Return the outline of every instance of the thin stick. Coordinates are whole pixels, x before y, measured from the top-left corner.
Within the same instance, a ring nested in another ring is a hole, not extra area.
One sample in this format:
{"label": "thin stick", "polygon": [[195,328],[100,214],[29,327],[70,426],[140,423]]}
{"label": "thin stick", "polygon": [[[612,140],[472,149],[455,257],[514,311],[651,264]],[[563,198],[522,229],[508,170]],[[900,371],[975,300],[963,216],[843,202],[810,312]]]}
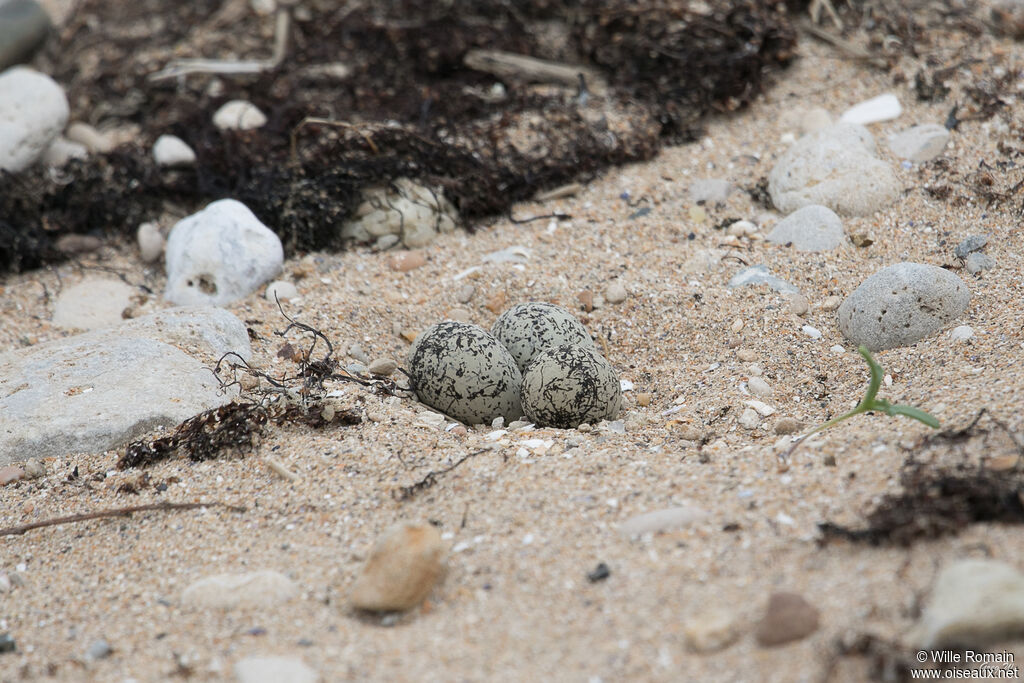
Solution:
{"label": "thin stick", "polygon": [[148,80],[152,82],[198,73],[226,75],[255,74],[272,70],[280,64],[284,57],[287,45],[287,38],[290,25],[290,16],[287,10],[280,10],[276,17],[274,46],[271,58],[264,60],[221,60],[197,58],[187,58],[174,60],[163,69],[148,76]]}
{"label": "thin stick", "polygon": [[176,503],[164,502],[104,510],[49,519],[28,524],[0,529],[0,536],[19,535],[35,529],[95,519],[125,516],[136,512],[186,510],[207,507],[221,506],[236,512],[245,512],[246,508],[225,503],[214,501],[215,502],[191,503]]}
{"label": "thin stick", "polygon": [[401,487],[393,492],[393,497],[399,501],[405,501],[410,499],[420,492],[433,486],[437,481],[439,477],[449,473],[470,459],[492,450],[491,448],[485,448],[470,453],[464,456],[448,467],[441,470],[431,471],[419,481],[411,485]]}

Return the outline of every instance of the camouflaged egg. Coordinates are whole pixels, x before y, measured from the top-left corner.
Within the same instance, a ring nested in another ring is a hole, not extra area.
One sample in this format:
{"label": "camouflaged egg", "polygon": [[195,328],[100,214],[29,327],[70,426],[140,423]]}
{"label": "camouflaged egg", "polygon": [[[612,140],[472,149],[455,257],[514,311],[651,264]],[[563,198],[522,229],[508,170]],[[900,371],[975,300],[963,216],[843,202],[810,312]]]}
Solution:
{"label": "camouflaged egg", "polygon": [[522,381],[522,404],[528,418],[537,425],[564,428],[575,428],[584,423],[594,423],[604,419],[615,419],[621,407],[622,397],[619,378],[612,365],[592,348],[572,345],[564,345],[541,352],[527,367]]}
{"label": "camouflaged egg", "polygon": [[411,385],[421,402],[467,424],[489,423],[499,415],[509,423],[523,415],[520,399],[521,374],[515,360],[504,346],[482,327],[450,320],[432,326],[419,335],[414,342],[408,356],[408,362]]}
{"label": "camouflaged egg", "polygon": [[563,345],[576,345],[589,348],[594,348],[593,341],[583,324],[566,309],[551,303],[539,302],[529,302],[516,305],[504,312],[492,326],[491,332],[511,353],[522,372],[541,351]]}

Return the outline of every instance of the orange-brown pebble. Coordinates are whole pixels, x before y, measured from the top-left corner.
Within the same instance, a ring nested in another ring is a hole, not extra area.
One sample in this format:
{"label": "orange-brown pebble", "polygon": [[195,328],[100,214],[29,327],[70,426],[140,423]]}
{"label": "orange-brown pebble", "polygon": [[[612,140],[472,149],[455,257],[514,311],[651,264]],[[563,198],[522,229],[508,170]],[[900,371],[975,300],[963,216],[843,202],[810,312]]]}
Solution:
{"label": "orange-brown pebble", "polygon": [[422,603],[441,576],[444,568],[444,549],[440,534],[436,527],[425,523],[404,522],[387,529],[378,541],[355,583],[350,594],[350,605],[357,609],[379,612],[388,611],[405,611]]}
{"label": "orange-brown pebble", "polygon": [[400,272],[407,272],[419,268],[426,264],[426,257],[422,251],[414,250],[395,254],[390,261],[390,266],[392,270]]}

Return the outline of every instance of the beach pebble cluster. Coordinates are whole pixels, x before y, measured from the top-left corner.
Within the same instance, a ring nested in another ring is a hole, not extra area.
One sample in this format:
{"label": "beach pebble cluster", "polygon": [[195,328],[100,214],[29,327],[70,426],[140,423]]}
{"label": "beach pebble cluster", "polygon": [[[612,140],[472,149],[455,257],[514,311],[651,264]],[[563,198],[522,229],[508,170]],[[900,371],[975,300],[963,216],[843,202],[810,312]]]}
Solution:
{"label": "beach pebble cluster", "polygon": [[411,249],[421,248],[432,242],[438,234],[448,233],[454,230],[458,221],[457,211],[440,190],[433,190],[406,178],[399,178],[388,187],[371,188],[363,192],[363,200],[357,208],[353,219],[343,224],[339,235],[342,240],[362,243],[375,242],[378,249],[385,249],[399,243]]}
{"label": "beach pebble cluster", "polygon": [[510,422],[524,415],[540,426],[574,428],[580,424],[614,419],[621,406],[621,387],[616,371],[595,349],[590,335],[579,321],[566,309],[549,303],[531,302],[514,306],[500,316],[490,331],[468,323],[448,321],[434,325],[417,337],[408,354],[409,373],[413,388],[421,402],[469,424],[489,423],[498,418]]}

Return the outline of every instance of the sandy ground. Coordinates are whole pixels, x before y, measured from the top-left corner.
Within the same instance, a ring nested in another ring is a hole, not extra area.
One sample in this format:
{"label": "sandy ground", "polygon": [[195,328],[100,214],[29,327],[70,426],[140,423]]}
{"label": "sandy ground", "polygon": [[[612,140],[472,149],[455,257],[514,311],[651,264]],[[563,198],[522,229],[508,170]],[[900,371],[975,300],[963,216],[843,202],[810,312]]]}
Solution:
{"label": "sandy ground", "polygon": [[[612,170],[571,198],[515,207],[516,218],[563,210],[572,220],[512,224],[507,220],[442,237],[426,249],[428,264],[405,274],[390,270],[387,255],[363,250],[290,259],[285,266],[304,298],[289,310],[299,319],[322,329],[342,351],[357,341],[369,355],[405,359],[406,338],[462,306],[472,321],[489,327],[496,317],[485,305],[494,298],[553,301],[579,311],[578,292],[600,293],[617,277],[631,293],[624,303],[579,313],[623,378],[634,383],[623,412],[626,434],[545,429],[507,434],[495,449],[468,461],[411,501],[396,502],[392,492],[490,443],[486,427],[461,435],[422,424],[423,405],[348,387],[352,404],[381,420],[322,432],[292,426],[274,430],[261,447],[302,477],[295,484],[278,477],[255,455],[194,464],[176,459],[148,469],[153,482],[171,482],[165,492],[118,493],[118,487],[136,474],[113,471],[117,453],[77,455],[47,462],[47,477],[0,488],[0,527],[73,513],[160,501],[219,501],[247,506],[244,514],[215,508],[67,524],[0,539],[0,571],[19,574],[25,583],[0,596],[0,630],[16,638],[18,652],[0,655],[0,680],[224,680],[238,659],[253,654],[299,655],[327,680],[802,681],[867,679],[867,663],[850,657],[829,668],[837,640],[861,633],[897,638],[912,625],[939,567],[959,557],[990,556],[1024,567],[1024,545],[1019,528],[977,523],[955,537],[902,549],[816,543],[821,520],[852,524],[884,493],[897,490],[899,467],[928,428],[907,420],[862,415],[797,453],[788,471],[779,472],[774,421],[789,416],[811,426],[855,404],[866,382],[865,366],[821,304],[829,295],[845,296],[870,274],[900,260],[952,265],[952,247],[969,234],[988,233],[997,268],[978,278],[960,270],[974,297],[962,321],[976,331],[969,343],[951,341],[947,331],[908,347],[876,354],[893,381],[884,396],[927,409],[948,425],[961,425],[986,406],[1019,431],[1022,426],[1022,280],[1016,198],[999,206],[932,198],[921,189],[931,179],[1002,160],[994,123],[962,123],[941,166],[902,168],[883,142],[889,133],[916,123],[943,122],[960,89],[938,104],[919,103],[909,84],[842,59],[830,48],[804,39],[796,64],[748,111],[711,121],[703,142],[666,150],[651,163]],[[714,226],[727,217],[763,221],[762,235],[777,218],[739,191],[698,221],[686,188],[694,177],[719,177],[749,187],[769,171],[800,108],[823,106],[834,113],[887,90],[897,93],[906,110],[897,121],[871,125],[882,154],[896,168],[906,191],[894,207],[871,217],[845,220],[847,231],[869,230],[874,244],[812,255],[754,240],[732,240]],[[436,520],[452,547],[448,574],[424,606],[389,626],[348,613],[344,598],[376,536],[396,520]],[[0,280],[0,350],[65,335],[49,323],[55,292],[94,273],[71,264]],[[203,575],[267,568],[285,572],[301,586],[301,597],[273,609],[210,612],[180,606],[181,590]],[[802,641],[774,649],[759,648],[751,633],[771,591],[796,590],[821,609],[821,628]],[[701,507],[709,516],[687,528],[637,540],[623,538],[616,526],[635,514],[678,505]],[[734,614],[741,634],[733,646],[703,655],[688,649],[684,628],[713,607]],[[762,286],[732,292],[724,285],[744,263],[763,263],[801,289],[811,306],[803,318],[790,312],[788,300]],[[257,363],[273,369],[283,321],[271,304],[254,295],[229,309],[267,339],[255,344]],[[752,432],[737,425],[749,376],[759,373],[775,390],[767,401],[779,411]],[[162,273],[142,266],[132,245],[113,245],[95,260],[161,292]],[[530,250],[525,264],[488,264],[462,281],[453,278],[489,253],[517,244]],[[1019,65],[1021,47],[982,38],[974,55]],[[110,658],[87,662],[84,651],[100,637],[114,648]],[[547,453],[516,453],[528,437],[554,441]],[[477,288],[469,304],[457,304],[456,293],[467,281]],[[694,426],[708,435],[704,448],[682,438]],[[603,561],[611,577],[591,584],[586,575]],[[815,341],[800,331],[805,324],[824,333]],[[924,58],[899,68],[912,77]],[[754,363],[739,360],[741,348],[756,354]],[[1013,107],[992,121],[1013,121]]]}

